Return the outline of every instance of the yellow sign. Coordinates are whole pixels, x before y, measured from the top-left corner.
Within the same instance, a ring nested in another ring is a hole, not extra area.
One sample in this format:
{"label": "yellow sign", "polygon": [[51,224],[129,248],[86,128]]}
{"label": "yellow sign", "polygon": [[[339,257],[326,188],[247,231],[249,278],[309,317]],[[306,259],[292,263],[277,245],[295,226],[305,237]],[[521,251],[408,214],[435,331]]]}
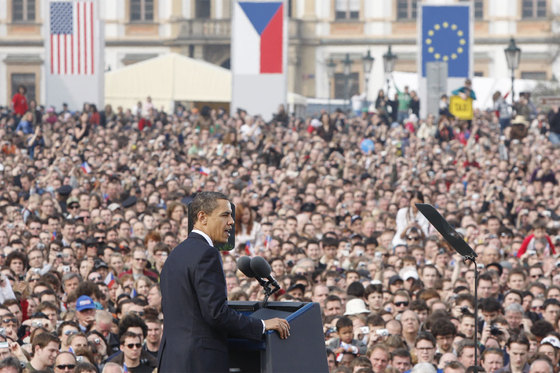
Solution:
{"label": "yellow sign", "polygon": [[453,115],[458,119],[463,120],[471,120],[473,117],[473,107],[472,105],[473,99],[469,97],[465,100],[459,96],[450,96],[449,112]]}

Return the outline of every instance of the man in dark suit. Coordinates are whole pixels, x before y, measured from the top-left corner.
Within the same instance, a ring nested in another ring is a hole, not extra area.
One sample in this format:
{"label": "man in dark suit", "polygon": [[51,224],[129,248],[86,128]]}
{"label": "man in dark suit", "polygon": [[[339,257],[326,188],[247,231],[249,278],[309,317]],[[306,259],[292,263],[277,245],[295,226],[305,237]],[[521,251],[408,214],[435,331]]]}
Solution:
{"label": "man in dark suit", "polygon": [[228,361],[227,337],[232,336],[260,340],[265,330],[276,330],[284,340],[289,334],[289,325],[286,320],[277,318],[266,320],[261,320],[245,316],[228,307],[225,281],[220,254],[213,244],[227,242],[233,223],[231,205],[224,194],[213,192],[203,192],[196,195],[191,204],[191,218],[194,222],[194,227],[188,238],[176,247],[171,253],[163,268],[161,276],[162,310],[164,314],[164,330],[158,357],[158,371],[162,373],[171,372],[229,372]]}

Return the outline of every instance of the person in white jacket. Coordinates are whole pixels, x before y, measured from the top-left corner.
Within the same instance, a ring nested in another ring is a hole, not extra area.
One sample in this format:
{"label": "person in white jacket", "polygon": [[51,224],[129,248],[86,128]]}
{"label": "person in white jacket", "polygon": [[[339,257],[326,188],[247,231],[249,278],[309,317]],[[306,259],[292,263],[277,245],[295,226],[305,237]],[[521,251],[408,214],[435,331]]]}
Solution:
{"label": "person in white jacket", "polygon": [[426,237],[428,234],[430,223],[418,210],[415,205],[417,203],[424,203],[424,199],[423,194],[419,191],[413,191],[411,194],[409,206],[398,210],[396,220],[396,233],[393,238],[392,243],[393,247],[399,245],[406,244],[406,237],[401,237],[404,232],[412,225],[415,224],[419,226]]}

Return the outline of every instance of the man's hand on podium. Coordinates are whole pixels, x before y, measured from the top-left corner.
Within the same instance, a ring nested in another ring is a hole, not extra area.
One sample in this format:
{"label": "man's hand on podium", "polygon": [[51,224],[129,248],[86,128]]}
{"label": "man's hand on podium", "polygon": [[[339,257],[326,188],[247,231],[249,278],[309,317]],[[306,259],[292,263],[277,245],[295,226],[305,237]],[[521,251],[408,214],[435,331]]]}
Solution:
{"label": "man's hand on podium", "polygon": [[274,318],[272,319],[264,320],[265,326],[265,330],[273,330],[277,331],[280,336],[281,339],[285,339],[290,335],[289,331],[290,327],[289,323],[284,319],[278,318]]}

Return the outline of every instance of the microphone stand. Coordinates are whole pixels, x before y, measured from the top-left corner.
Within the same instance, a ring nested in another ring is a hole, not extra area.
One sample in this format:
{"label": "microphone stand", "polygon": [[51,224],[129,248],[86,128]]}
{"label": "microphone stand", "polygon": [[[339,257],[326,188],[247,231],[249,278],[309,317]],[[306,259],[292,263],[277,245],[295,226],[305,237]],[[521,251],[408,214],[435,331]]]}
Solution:
{"label": "microphone stand", "polygon": [[258,278],[257,279],[263,288],[265,295],[265,297],[263,303],[263,308],[267,307],[269,297],[274,293],[279,290],[280,290],[280,286],[276,284],[276,285],[273,284],[271,280],[266,281],[262,279]]}
{"label": "microphone stand", "polygon": [[478,368],[478,328],[479,324],[478,313],[478,298],[477,294],[478,282],[478,267],[474,256],[463,256],[464,261],[471,261],[474,265],[474,312],[475,323],[474,338],[475,349],[474,352],[474,366]]}

